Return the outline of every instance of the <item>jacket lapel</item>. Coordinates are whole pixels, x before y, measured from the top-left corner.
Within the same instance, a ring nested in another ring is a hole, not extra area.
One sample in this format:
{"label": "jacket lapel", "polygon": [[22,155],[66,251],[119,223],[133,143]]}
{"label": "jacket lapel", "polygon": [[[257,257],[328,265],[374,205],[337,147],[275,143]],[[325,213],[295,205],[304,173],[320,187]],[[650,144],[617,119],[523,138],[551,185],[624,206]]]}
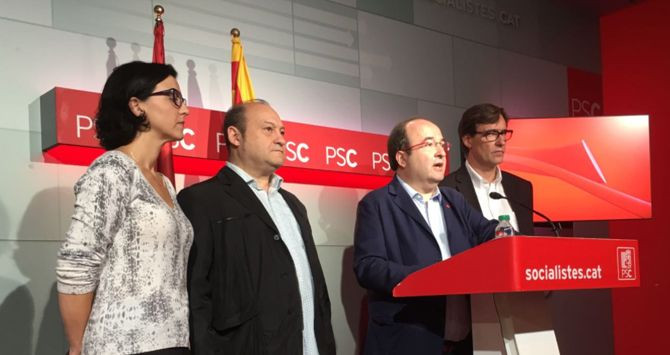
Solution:
{"label": "jacket lapel", "polygon": [[419,211],[411,198],[405,190],[396,176],[391,182],[388,187],[389,194],[392,196],[392,199],[397,206],[407,214],[429,234],[432,236],[432,231]]}
{"label": "jacket lapel", "polygon": [[248,209],[252,213],[256,215],[267,225],[277,233],[278,233],[278,229],[265,208],[251,189],[243,180],[239,175],[229,168],[224,166],[217,175],[219,181],[223,184],[226,191],[234,199]]}
{"label": "jacket lapel", "polygon": [[470,203],[470,205],[481,211],[481,207],[478,200],[473,184],[464,162],[463,164],[456,172],[455,179],[457,183],[457,190],[465,197],[466,201]]}
{"label": "jacket lapel", "polygon": [[440,188],[440,193],[442,194],[443,202],[442,204],[444,217],[447,228],[447,236],[450,252],[452,256],[457,254],[465,250],[462,243],[463,241],[458,238],[459,235],[465,235],[462,229],[465,225],[465,222],[457,209],[452,207],[452,202],[444,191]]}

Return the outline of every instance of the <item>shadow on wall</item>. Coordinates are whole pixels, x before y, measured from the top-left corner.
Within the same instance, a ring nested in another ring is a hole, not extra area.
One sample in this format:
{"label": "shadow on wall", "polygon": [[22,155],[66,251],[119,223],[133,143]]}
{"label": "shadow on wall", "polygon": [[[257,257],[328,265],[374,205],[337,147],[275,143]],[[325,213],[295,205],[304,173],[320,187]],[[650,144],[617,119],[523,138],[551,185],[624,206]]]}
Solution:
{"label": "shadow on wall", "polygon": [[223,99],[223,95],[220,88],[221,83],[216,64],[213,63],[208,66],[209,72],[209,83],[210,81],[209,90],[209,104],[210,108],[214,108],[218,106],[227,108],[229,106],[224,106],[229,103]]}
{"label": "shadow on wall", "polygon": [[359,286],[353,271],[353,245],[345,249],[342,259],[342,271],[341,296],[344,307],[348,325],[355,340],[356,346],[355,354],[362,354],[365,340],[365,335],[367,334],[368,312],[367,296],[364,289]]}
{"label": "shadow on wall", "polygon": [[196,65],[192,59],[188,59],[186,63],[188,70],[188,78],[187,82],[188,96],[188,105],[190,106],[202,108],[203,106],[201,91],[199,85],[197,78],[197,73],[195,69]]}
{"label": "shadow on wall", "polygon": [[118,64],[118,58],[114,50],[116,49],[117,41],[113,38],[109,36],[106,40],[106,44],[108,48],[108,55],[106,63],[106,68],[108,78],[109,77]]}
{"label": "shadow on wall", "polygon": [[[57,205],[60,194],[69,192],[67,188],[50,188],[37,193],[28,205],[20,225],[16,247],[13,252],[13,258],[18,270],[27,280],[22,284],[16,285],[0,303],[0,346],[4,354],[59,354],[66,352],[67,346],[58,308],[54,269],[58,242],[43,241],[45,236],[35,235],[35,225],[47,219],[43,214],[48,210],[44,206]],[[6,288],[5,279],[0,279],[0,291]],[[36,319],[36,308],[42,308],[41,316]],[[52,226],[53,233],[59,233],[60,227]]]}
{"label": "shadow on wall", "polygon": [[[353,243],[353,228],[355,221],[355,209],[348,206],[356,206],[359,199],[357,191],[353,189],[343,188],[324,187],[318,201],[320,214],[319,225],[326,235],[328,244],[345,245]],[[348,329],[356,343],[356,354],[360,353],[362,348],[361,325],[367,326],[367,300],[365,296],[365,290],[359,286],[353,271],[353,246],[347,246],[342,255],[340,290],[340,295],[345,314]]]}
{"label": "shadow on wall", "polygon": [[[11,274],[16,273],[16,267],[12,268],[10,265],[16,249],[16,242],[4,240],[0,246],[0,262],[3,267],[0,278],[0,312],[0,345],[4,351],[13,354],[22,355],[31,353],[32,322],[34,315],[34,306],[31,294],[21,280],[17,280],[20,276]],[[9,216],[4,205],[0,203],[0,238],[7,239],[8,235]]]}

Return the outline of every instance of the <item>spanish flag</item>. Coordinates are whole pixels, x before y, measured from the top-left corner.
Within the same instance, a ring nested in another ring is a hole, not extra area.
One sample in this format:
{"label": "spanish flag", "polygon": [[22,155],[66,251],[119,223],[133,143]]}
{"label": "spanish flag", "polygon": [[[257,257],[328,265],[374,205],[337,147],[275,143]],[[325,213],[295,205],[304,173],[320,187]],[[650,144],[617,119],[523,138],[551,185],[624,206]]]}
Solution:
{"label": "spanish flag", "polygon": [[231,68],[232,90],[232,103],[235,105],[251,100],[255,99],[255,95],[244,56],[242,47],[239,36],[239,30],[235,29],[231,30],[232,40],[232,53]]}

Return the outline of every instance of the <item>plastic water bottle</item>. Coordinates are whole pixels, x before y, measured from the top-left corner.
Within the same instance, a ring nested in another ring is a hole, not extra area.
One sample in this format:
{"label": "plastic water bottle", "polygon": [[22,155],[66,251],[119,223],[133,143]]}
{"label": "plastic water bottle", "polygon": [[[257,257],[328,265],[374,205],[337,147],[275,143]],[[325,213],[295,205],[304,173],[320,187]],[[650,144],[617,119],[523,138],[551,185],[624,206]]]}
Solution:
{"label": "plastic water bottle", "polygon": [[510,216],[508,215],[500,215],[498,219],[500,221],[499,222],[495,229],[495,238],[505,237],[514,235],[514,230],[510,222]]}

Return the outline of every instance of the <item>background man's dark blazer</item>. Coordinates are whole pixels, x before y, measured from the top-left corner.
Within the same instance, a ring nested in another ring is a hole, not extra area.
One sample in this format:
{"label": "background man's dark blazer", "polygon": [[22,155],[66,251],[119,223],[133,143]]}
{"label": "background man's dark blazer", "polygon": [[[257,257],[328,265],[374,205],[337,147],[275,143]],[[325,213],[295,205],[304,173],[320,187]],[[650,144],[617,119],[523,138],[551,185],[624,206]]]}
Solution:
{"label": "background man's dark blazer", "polygon": [[[392,297],[392,289],[410,273],[442,260],[439,248],[430,228],[409,196],[396,177],[386,186],[369,193],[359,202],[356,221],[354,247],[354,270],[360,285],[368,290],[369,300],[369,315],[368,330],[364,349],[366,354],[382,354],[441,355],[444,341],[445,313],[445,296],[398,298]],[[455,255],[492,238],[497,223],[486,219],[476,210],[466,202],[462,195],[450,188],[441,187],[444,215],[451,254]]]}
{"label": "background man's dark blazer", "polygon": [[[501,170],[502,174],[502,184],[505,191],[505,195],[511,199],[522,203],[533,209],[533,188],[530,182],[517,176]],[[473,183],[464,162],[460,168],[446,177],[440,185],[451,187],[460,192],[471,205],[481,212],[481,208],[475,192]],[[514,202],[509,201],[517,219],[520,234],[525,235],[534,235],[534,230],[532,216],[532,212]]]}
{"label": "background man's dark blazer", "polygon": [[[191,321],[191,344],[194,354],[302,354],[302,308],[295,268],[288,250],[265,208],[244,181],[231,169],[224,167],[215,177],[182,190],[178,196],[179,203],[193,225],[195,236],[189,259],[188,280]],[[315,310],[314,327],[320,355],[335,354],[335,344],[331,321],[330,301],[304,205],[292,193],[279,189],[294,215],[300,228],[313,278]]]}

